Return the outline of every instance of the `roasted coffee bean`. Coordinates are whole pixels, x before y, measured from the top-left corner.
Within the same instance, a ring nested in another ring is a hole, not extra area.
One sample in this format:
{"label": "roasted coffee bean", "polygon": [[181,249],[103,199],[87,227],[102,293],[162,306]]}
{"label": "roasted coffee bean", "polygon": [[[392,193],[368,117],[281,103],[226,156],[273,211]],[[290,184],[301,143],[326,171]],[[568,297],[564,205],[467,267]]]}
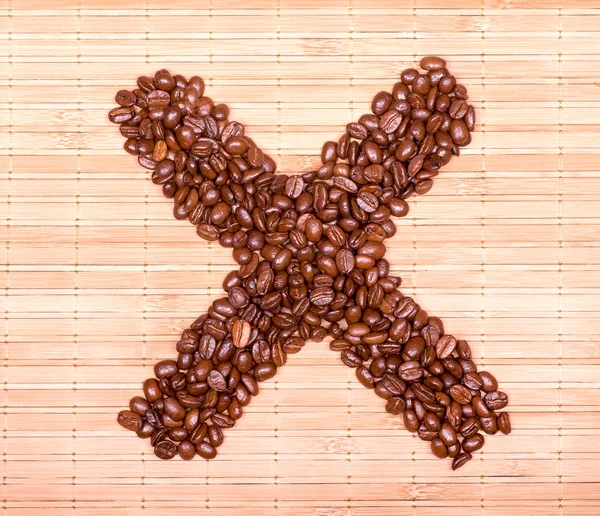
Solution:
{"label": "roasted coffee bean", "polygon": [[461,385],[452,385],[449,390],[450,396],[457,402],[462,405],[465,405],[471,401],[472,395],[470,391],[465,387]]}
{"label": "roasted coffee bean", "polygon": [[498,385],[497,381],[494,376],[490,373],[486,371],[479,372],[479,376],[483,384],[481,390],[487,393],[498,390]]}
{"label": "roasted coffee bean", "polygon": [[449,335],[445,335],[440,337],[436,345],[436,353],[440,359],[444,359],[450,357],[456,348],[457,344],[456,340],[453,336]]}
{"label": "roasted coffee bean", "polygon": [[200,457],[208,460],[216,457],[217,453],[216,449],[213,445],[206,441],[202,441],[196,445],[196,451]]}
{"label": "roasted coffee bean", "polygon": [[169,460],[173,458],[177,454],[178,448],[176,444],[171,441],[167,440],[160,441],[162,442],[157,443],[154,449],[154,452],[157,457],[164,460]]}
{"label": "roasted coffee bean", "polygon": [[480,417],[481,427],[485,433],[491,435],[497,433],[498,429],[497,418],[495,414],[491,413],[489,417]]}
{"label": "roasted coffee bean", "polygon": [[180,456],[183,460],[189,460],[193,459],[196,453],[196,448],[191,442],[187,440],[182,440],[179,444],[177,448]]}
{"label": "roasted coffee bean", "polygon": [[142,416],[146,414],[147,411],[151,410],[151,407],[147,400],[139,396],[136,396],[130,400],[130,410]]}
{"label": "roasted coffee bean", "polygon": [[507,435],[507,434],[511,433],[511,425],[508,413],[504,412],[501,413],[497,415],[497,426],[498,428],[502,433]]}
{"label": "roasted coffee bean", "polygon": [[420,425],[419,421],[414,410],[409,409],[403,412],[403,419],[405,428],[409,431],[413,433],[417,431]]}
{"label": "roasted coffee bean", "polygon": [[465,438],[462,443],[462,447],[464,451],[470,453],[478,450],[482,448],[484,444],[485,440],[483,435],[479,434],[476,434],[468,438]]}
{"label": "roasted coffee bean", "polygon": [[459,428],[460,434],[465,438],[471,437],[471,436],[476,434],[480,430],[481,426],[480,420],[474,417],[470,417],[462,423]]}
{"label": "roasted coffee bean", "polygon": [[431,449],[433,454],[438,458],[443,459],[448,456],[448,450],[445,444],[440,438],[437,437],[431,440]]}
{"label": "roasted coffee bean", "polygon": [[398,415],[404,411],[406,404],[404,398],[397,396],[399,397],[393,397],[389,398],[386,404],[386,411],[394,415]]}
{"label": "roasted coffee bean", "polygon": [[446,447],[453,445],[457,442],[457,438],[455,430],[453,429],[451,425],[447,423],[443,423],[439,432],[439,436],[442,441]]}
{"label": "roasted coffee bean", "polygon": [[452,469],[453,471],[458,469],[472,459],[472,455],[469,453],[461,453],[453,459],[452,465]]}
{"label": "roasted coffee bean", "polygon": [[119,413],[118,418],[118,423],[122,426],[128,430],[138,432],[142,429],[143,424],[143,420],[139,413],[127,410],[124,410]]}
{"label": "roasted coffee bean", "polygon": [[264,381],[269,379],[273,377],[276,373],[277,368],[275,364],[271,362],[266,362],[259,364],[255,367],[254,374],[254,378],[258,381]]}
{"label": "roasted coffee bean", "polygon": [[506,394],[502,392],[498,391],[493,391],[486,394],[484,398],[485,405],[491,410],[499,410],[504,408],[508,403],[508,398]]}

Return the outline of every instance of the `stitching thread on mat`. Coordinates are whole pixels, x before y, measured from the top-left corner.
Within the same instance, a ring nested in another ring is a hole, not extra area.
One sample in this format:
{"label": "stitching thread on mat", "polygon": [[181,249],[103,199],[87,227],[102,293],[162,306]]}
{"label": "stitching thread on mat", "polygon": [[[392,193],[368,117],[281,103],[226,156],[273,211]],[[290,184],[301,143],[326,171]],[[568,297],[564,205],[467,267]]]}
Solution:
{"label": "stitching thread on mat", "polygon": [[76,188],[76,205],[74,259],[74,274],[73,341],[73,381],[72,385],[73,395],[73,406],[72,410],[73,418],[72,441],[72,509],[76,514],[77,508],[76,496],[77,484],[77,405],[78,351],[78,323],[79,273],[80,217],[81,175],[81,137],[82,119],[81,96],[81,0],[77,0],[77,114],[77,165]]}
{"label": "stitching thread on mat", "polygon": [[[147,297],[148,255],[148,231],[149,209],[149,183],[150,177],[149,170],[145,170],[144,180],[144,231],[143,254],[143,288],[142,307],[143,311],[142,322],[142,368],[145,372],[147,366],[146,362],[147,342]],[[141,508],[145,512],[145,478],[146,466],[145,451],[142,450],[140,459],[141,463],[141,476],[140,480]],[[146,50],[145,63],[148,67],[150,63],[149,43],[150,23],[150,15],[149,10],[150,4],[150,0],[145,0],[146,42],[145,40]]]}
{"label": "stitching thread on mat", "polygon": [[[281,89],[281,11],[280,0],[276,1],[276,26],[277,48],[276,60],[277,64],[277,152],[278,168],[281,168],[282,140],[282,132]],[[274,404],[274,414],[275,418],[274,437],[273,443],[274,449],[274,510],[278,513],[279,505],[279,491],[278,486],[279,482],[278,467],[278,453],[279,448],[278,437],[279,415],[279,395],[278,376],[274,380],[275,401]]]}
{"label": "stitching thread on mat", "polygon": [[[482,252],[481,275],[481,333],[480,338],[481,368],[485,368],[485,319],[486,315],[485,306],[486,255],[486,245],[485,241],[486,223],[485,225],[487,211],[486,202],[486,190],[485,186],[486,172],[486,102],[485,98],[486,78],[486,33],[485,35],[486,25],[485,0],[481,1],[481,36],[482,44],[481,63],[482,67],[481,86],[482,91],[481,94],[482,101],[481,110],[482,117],[481,132],[482,136],[481,157],[481,247]],[[485,516],[485,473],[484,450],[481,448],[480,455],[481,472],[480,476],[481,492],[481,515]]]}
{"label": "stitching thread on mat", "polygon": [[562,196],[563,180],[562,176],[563,168],[563,129],[562,82],[563,75],[562,58],[562,9],[560,0],[559,0],[558,9],[558,108],[558,143],[559,147],[558,160],[558,170],[559,174],[558,183],[558,218],[557,222],[558,230],[558,330],[557,338],[558,346],[558,504],[559,514],[562,516],[563,512],[563,485],[562,478],[563,474],[562,461],[562,428],[563,424],[562,405],[562,362],[563,348],[562,333],[563,329],[562,322],[562,290],[563,276],[562,272],[563,250],[562,205]]}
{"label": "stitching thread on mat", "polygon": [[[352,395],[351,370],[348,368],[347,375],[347,450],[346,454],[347,466],[347,484],[348,488],[347,507],[347,512],[350,516],[352,512]],[[355,120],[354,91],[353,77],[354,71],[354,25],[353,14],[354,5],[353,0],[349,0],[348,7],[349,27],[349,31],[348,35],[349,39],[349,102],[350,120]]]}
{"label": "stitching thread on mat", "polygon": [[5,304],[4,367],[4,376],[3,393],[4,397],[3,410],[4,421],[3,430],[3,514],[7,515],[7,490],[8,468],[7,460],[8,430],[8,382],[9,340],[9,326],[10,280],[11,222],[12,187],[13,161],[13,149],[12,145],[13,127],[13,96],[12,91],[13,87],[12,66],[13,62],[12,47],[12,0],[9,0],[8,9],[8,103],[9,126],[8,131],[8,179],[6,200],[7,204],[6,229],[6,236],[5,299]]}

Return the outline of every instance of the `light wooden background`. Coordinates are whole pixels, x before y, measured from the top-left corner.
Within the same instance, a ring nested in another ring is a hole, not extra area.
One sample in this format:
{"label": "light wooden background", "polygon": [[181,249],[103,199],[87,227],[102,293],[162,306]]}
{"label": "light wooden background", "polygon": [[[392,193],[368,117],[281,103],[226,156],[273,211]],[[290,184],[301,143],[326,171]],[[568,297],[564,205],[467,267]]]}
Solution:
{"label": "light wooden background", "polygon": [[[600,280],[598,222],[600,215],[600,8],[592,0],[325,0],[186,0],[0,0],[0,241],[3,328],[0,493],[4,515],[169,515],[392,515],[600,515],[600,379]],[[449,462],[433,459],[428,446],[403,430],[401,420],[385,414],[382,401],[362,387],[323,342],[309,345],[268,383],[227,438],[216,461],[162,462],[155,458],[147,441],[139,440],[115,424],[116,413],[136,394],[157,360],[172,357],[179,333],[219,295],[221,279],[232,266],[229,252],[196,238],[192,225],[175,221],[170,206],[137,163],[121,149],[123,139],[105,117],[117,89],[134,86],[137,75],[166,67],[174,73],[203,75],[209,96],[230,104],[233,115],[286,172],[305,171],[316,164],[322,142],[339,136],[345,124],[367,111],[372,95],[393,85],[402,70],[427,53],[444,55],[452,72],[467,85],[480,123],[471,146],[442,173],[430,194],[413,201],[388,254],[407,291],[430,313],[443,317],[447,330],[470,341],[480,364],[494,373],[510,396],[513,435],[492,437],[467,467],[451,474]]]}

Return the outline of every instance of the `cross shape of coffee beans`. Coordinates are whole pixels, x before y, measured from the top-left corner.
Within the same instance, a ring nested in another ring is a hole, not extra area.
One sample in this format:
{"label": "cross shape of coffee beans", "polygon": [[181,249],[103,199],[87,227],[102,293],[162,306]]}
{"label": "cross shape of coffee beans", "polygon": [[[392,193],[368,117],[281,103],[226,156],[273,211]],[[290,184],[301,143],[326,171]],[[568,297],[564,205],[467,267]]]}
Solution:
{"label": "cross shape of coffee beans", "polygon": [[136,89],[119,91],[108,119],[120,126],[126,152],[137,156],[141,166],[152,171],[152,180],[174,204],[174,218],[190,220],[201,237],[230,249],[240,269],[230,272],[222,283],[227,296],[216,300],[182,335],[176,346],[177,358],[157,362],[154,377],[144,381],[143,390],[117,418],[123,427],[150,441],[158,458],[215,458],[225,429],[233,427],[259,389],[260,383],[273,377],[289,355],[300,351],[307,340],[319,341],[330,336],[330,349],[340,353],[343,364],[356,370],[357,380],[385,401],[385,410],[396,417],[402,415],[406,429],[429,442],[435,457],[452,459],[452,470],[463,466],[484,443],[484,434],[510,433],[509,413],[499,411],[508,404],[492,373],[477,370],[468,343],[445,333],[441,319],[429,315],[411,298],[400,293],[401,278],[391,275],[384,242],[397,232],[392,217],[405,217],[409,209],[406,198],[427,193],[441,168],[470,141],[476,118],[465,88],[450,74],[442,57],[423,57],[421,69],[405,69],[391,91],[376,93],[369,113],[348,124],[340,140],[323,144],[321,168],[296,175],[276,174],[276,165],[245,132],[243,124],[229,120],[229,108],[206,97],[204,81],[198,76],[188,79],[161,69],[152,77],[139,76]]}

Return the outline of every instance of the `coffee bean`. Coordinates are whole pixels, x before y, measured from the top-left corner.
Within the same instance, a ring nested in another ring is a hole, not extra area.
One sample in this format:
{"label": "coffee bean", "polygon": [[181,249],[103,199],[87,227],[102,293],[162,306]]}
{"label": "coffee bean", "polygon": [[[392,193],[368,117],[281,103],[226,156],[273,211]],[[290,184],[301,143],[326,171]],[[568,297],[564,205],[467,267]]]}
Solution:
{"label": "coffee bean", "polygon": [[507,435],[507,434],[511,433],[511,425],[508,413],[504,412],[503,412],[498,415],[497,420],[497,424],[498,428],[502,433]]}
{"label": "coffee bean", "polygon": [[461,385],[452,385],[449,390],[450,396],[457,402],[462,405],[465,405],[471,401],[472,395],[468,388]]}
{"label": "coffee bean", "polygon": [[402,397],[398,396],[399,397],[393,397],[389,398],[386,404],[386,411],[394,415],[398,415],[404,411],[406,405],[405,401]]}
{"label": "coffee bean", "polygon": [[498,430],[497,419],[496,415],[492,412],[489,417],[480,417],[481,426],[485,433],[491,435],[497,433]]}
{"label": "coffee bean", "polygon": [[119,413],[118,418],[118,423],[122,426],[128,430],[137,432],[141,430],[143,425],[143,421],[141,416],[137,413],[132,411],[124,410]]}
{"label": "coffee bean", "polygon": [[480,420],[474,417],[470,417],[462,423],[459,428],[460,433],[465,439],[474,435],[480,430],[481,426]]}
{"label": "coffee bean", "polygon": [[448,450],[445,444],[440,438],[437,437],[431,440],[431,449],[433,454],[438,458],[443,459],[448,456]]}
{"label": "coffee bean", "polygon": [[491,410],[499,410],[504,408],[508,403],[508,398],[506,394],[502,392],[498,391],[493,391],[486,394],[484,398],[485,405]]}
{"label": "coffee bean", "polygon": [[252,328],[251,324],[247,321],[240,319],[234,323],[232,330],[232,335],[233,343],[236,348],[244,348],[248,346],[250,339]]}
{"label": "coffee bean", "polygon": [[178,448],[178,452],[180,456],[183,460],[189,460],[193,459],[196,453],[196,448],[189,440],[184,440],[179,443]]}
{"label": "coffee bean", "polygon": [[265,362],[257,365],[254,371],[254,378],[258,381],[264,381],[269,379],[275,376],[277,368],[275,364],[271,362]]}
{"label": "coffee bean", "polygon": [[447,423],[443,423],[440,430],[439,435],[440,438],[446,447],[453,445],[457,442],[457,438],[455,430]]}
{"label": "coffee bean", "polygon": [[486,371],[480,371],[479,374],[480,378],[483,383],[482,390],[487,393],[498,390],[498,385],[497,381],[494,376],[490,373]]}
{"label": "coffee bean", "polygon": [[216,448],[211,444],[205,441],[203,441],[196,445],[196,451],[200,457],[205,458],[203,459],[209,460],[215,458],[217,454]]}
{"label": "coffee bean", "polygon": [[154,449],[154,452],[157,457],[164,460],[169,460],[173,458],[177,453],[178,449],[176,445],[171,441],[167,440],[163,440],[157,444]]}
{"label": "coffee bean", "polygon": [[222,392],[226,390],[227,387],[225,378],[223,376],[218,370],[213,370],[208,373],[207,382],[211,388],[218,392]]}
{"label": "coffee bean", "polygon": [[468,438],[465,438],[462,443],[462,447],[464,451],[470,453],[478,450],[482,448],[484,444],[485,440],[482,434],[476,434]]}
{"label": "coffee bean", "polygon": [[453,336],[449,335],[445,335],[440,337],[436,345],[436,351],[437,355],[440,359],[444,359],[450,357],[456,348],[457,344],[456,340]]}
{"label": "coffee bean", "polygon": [[472,459],[472,455],[469,453],[461,453],[453,459],[452,466],[452,470],[454,471],[458,469]]}

